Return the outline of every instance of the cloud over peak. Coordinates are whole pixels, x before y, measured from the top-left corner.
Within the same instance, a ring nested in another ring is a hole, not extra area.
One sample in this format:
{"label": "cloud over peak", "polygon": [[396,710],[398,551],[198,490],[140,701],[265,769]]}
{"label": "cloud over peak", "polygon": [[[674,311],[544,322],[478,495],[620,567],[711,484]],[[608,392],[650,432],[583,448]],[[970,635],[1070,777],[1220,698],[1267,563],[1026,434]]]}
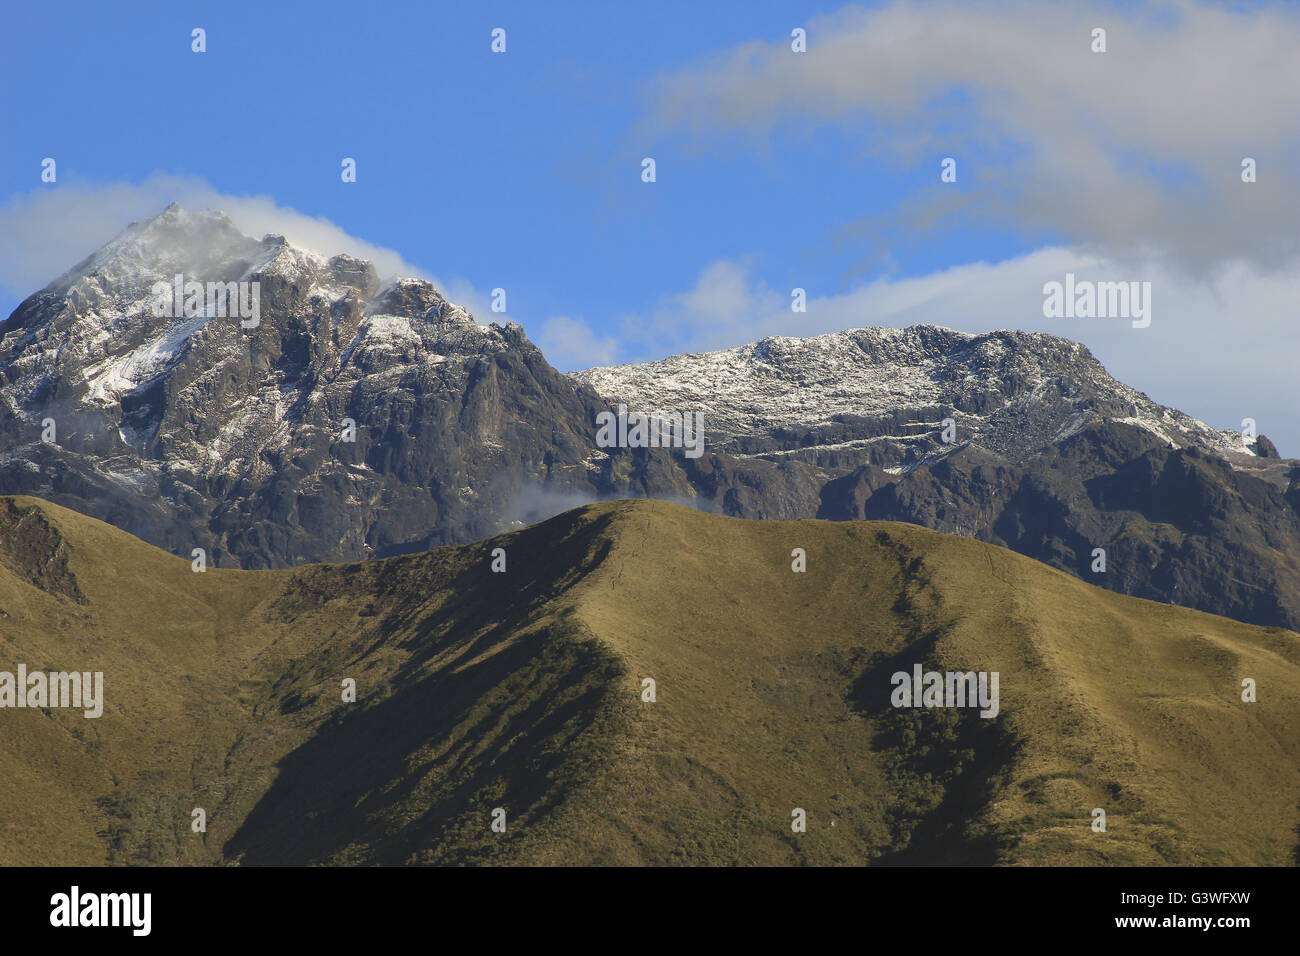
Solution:
{"label": "cloud over peak", "polygon": [[0,284],[19,299],[31,294],[119,234],[129,223],[154,217],[173,201],[193,211],[209,209],[224,213],[244,233],[257,239],[269,234],[284,235],[292,244],[330,256],[344,252],[373,262],[382,278],[411,277],[434,279],[427,272],[406,261],[398,252],[352,236],[334,222],[284,206],[267,196],[240,196],[221,193],[202,178],[155,173],[139,184],[60,184],[57,189],[43,188],[12,198],[0,208]]}

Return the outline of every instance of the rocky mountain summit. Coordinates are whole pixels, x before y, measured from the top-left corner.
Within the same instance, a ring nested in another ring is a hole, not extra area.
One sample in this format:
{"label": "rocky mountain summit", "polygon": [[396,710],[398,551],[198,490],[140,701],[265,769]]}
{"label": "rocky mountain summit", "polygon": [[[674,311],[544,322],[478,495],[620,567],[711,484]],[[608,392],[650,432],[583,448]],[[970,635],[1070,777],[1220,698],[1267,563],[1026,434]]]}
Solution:
{"label": "rocky mountain summit", "polygon": [[[953,452],[956,446],[973,443],[1011,462],[1021,463],[1093,425],[1112,420],[1137,426],[1174,448],[1194,447],[1233,459],[1256,457],[1256,449],[1237,432],[1216,430],[1113,379],[1083,345],[1048,334],[1006,331],[975,335],[932,326],[864,328],[806,338],[771,337],[740,347],[634,365],[595,368],[573,375],[603,395],[636,407],[703,408],[716,449],[738,455],[788,456],[833,467],[848,454],[902,474]],[[943,419],[952,418],[952,440],[943,441]]]}
{"label": "rocky mountain summit", "polygon": [[[192,213],[173,205],[152,220],[133,224],[110,244],[24,302],[0,328],[0,430],[5,435],[4,488],[40,494],[106,520],[174,551],[203,546],[213,562],[258,566],[349,559],[479,537],[497,530],[524,480],[563,485],[584,482],[595,396],[584,396],[549,366],[517,325],[481,326],[422,279],[380,283],[372,264],[344,255],[326,258],[271,236],[252,241],[218,213]],[[236,316],[157,317],[150,288],[177,275],[202,282],[257,282],[261,321],[247,330]],[[44,421],[55,423],[54,441],[45,440]]]}
{"label": "rocky mountain summit", "polygon": [[[1265,439],[1217,430],[1114,380],[1083,346],[1051,335],[1005,331],[972,335],[930,326],[858,329],[806,339],[770,338],[734,349],[561,375],[515,324],[484,326],[421,279],[382,280],[368,261],[296,248],[282,237],[248,238],[221,214],[173,207],[137,224],[21,304],[0,328],[0,493],[34,494],[98,517],[178,554],[202,547],[211,565],[262,567],[382,556],[482,538],[593,499],[658,496],[745,518],[899,519],[1000,544],[1117,591],[1186,605],[1262,624],[1300,625],[1300,471]],[[701,412],[706,453],[695,459],[672,447],[602,447],[596,417],[621,403],[631,412]],[[204,286],[256,284],[257,321],[212,304],[160,315],[156,299],[180,277]]]}

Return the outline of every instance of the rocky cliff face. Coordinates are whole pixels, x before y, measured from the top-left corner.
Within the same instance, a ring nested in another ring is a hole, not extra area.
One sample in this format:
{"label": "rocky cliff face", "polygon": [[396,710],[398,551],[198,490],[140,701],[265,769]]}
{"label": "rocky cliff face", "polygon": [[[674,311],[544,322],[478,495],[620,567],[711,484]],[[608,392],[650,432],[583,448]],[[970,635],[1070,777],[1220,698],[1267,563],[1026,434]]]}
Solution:
{"label": "rocky cliff face", "polygon": [[[1051,336],[1007,331],[974,336],[939,328],[861,329],[807,339],[771,338],[735,349],[561,376],[515,324],[483,326],[421,279],[380,280],[371,264],[342,254],[329,259],[273,236],[252,240],[223,216],[171,207],[123,234],[26,301],[0,327],[0,493],[32,493],[91,514],[179,554],[203,547],[212,565],[273,566],[380,556],[483,537],[593,499],[624,496],[669,498],[748,518],[892,518],[994,541],[1116,590],[1271,624],[1300,625],[1300,472],[1267,442],[1212,428],[1115,381],[1081,345]],[[700,412],[707,435],[704,454],[692,459],[679,448],[601,447],[596,417],[622,401],[634,412]],[[178,274],[186,281],[257,285],[257,322],[212,305],[158,316],[156,284],[173,285]],[[1095,548],[1107,549],[1107,571],[1092,572]]]}
{"label": "rocky cliff face", "polygon": [[[550,495],[588,500],[623,486],[638,494],[635,468],[620,482],[608,456],[592,454],[597,397],[556,373],[516,325],[481,326],[422,279],[380,283],[371,264],[344,255],[326,259],[272,235],[255,242],[218,214],[193,214],[173,205],[155,219],[133,225],[108,246],[24,302],[0,329],[0,432],[4,434],[3,490],[38,494],[95,515],[174,551],[203,547],[216,564],[258,566],[356,558],[481,537],[530,516]],[[257,326],[207,307],[200,316],[155,316],[152,287],[179,274],[187,281],[257,283],[260,316]],[[689,494],[687,485],[652,481],[656,490]]]}

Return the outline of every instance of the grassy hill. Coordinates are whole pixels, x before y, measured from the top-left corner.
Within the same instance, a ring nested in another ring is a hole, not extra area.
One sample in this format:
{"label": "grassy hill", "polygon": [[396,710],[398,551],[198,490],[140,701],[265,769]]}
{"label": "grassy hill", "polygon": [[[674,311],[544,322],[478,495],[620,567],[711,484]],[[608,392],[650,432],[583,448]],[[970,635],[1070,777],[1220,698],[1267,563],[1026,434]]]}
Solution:
{"label": "grassy hill", "polygon": [[[0,863],[875,864],[1295,864],[1300,809],[1300,636],[1106,592],[1003,549],[906,525],[880,522],[750,522],[645,500],[594,504],[490,541],[375,562],[269,571],[191,570],[191,565],[99,522],[33,498],[0,499],[0,669],[104,671],[106,705],[99,720],[68,709],[0,709]],[[894,709],[889,675],[919,663],[934,671],[999,671],[1000,714],[988,720],[969,709]],[[207,833],[191,832],[192,808],[206,810]],[[1258,701],[1241,701],[1241,679],[1257,681]],[[806,550],[807,572],[792,572],[792,549]],[[807,832],[791,832],[793,809],[807,812]],[[1092,831],[1093,808],[1105,809],[1107,832]],[[492,832],[493,809],[505,809],[506,832]],[[357,702],[343,702],[344,679],[356,680]],[[655,680],[656,701],[642,701],[642,679]],[[506,572],[492,572],[495,548],[505,549]]]}

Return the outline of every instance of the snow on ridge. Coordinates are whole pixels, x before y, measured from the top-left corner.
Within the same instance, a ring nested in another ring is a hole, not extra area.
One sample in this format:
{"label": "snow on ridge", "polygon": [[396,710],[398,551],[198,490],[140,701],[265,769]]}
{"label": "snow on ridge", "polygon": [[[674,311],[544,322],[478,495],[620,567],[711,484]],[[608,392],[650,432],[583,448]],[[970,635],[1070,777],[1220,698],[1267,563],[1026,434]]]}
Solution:
{"label": "snow on ridge", "polygon": [[241,278],[246,279],[258,275],[276,275],[292,279],[301,275],[325,273],[328,269],[328,258],[317,252],[290,244],[283,236],[269,234],[260,241],[266,249],[265,255],[247,269]]}
{"label": "snow on ridge", "polygon": [[177,321],[160,336],[146,342],[126,355],[118,355],[85,369],[84,373],[89,388],[88,401],[101,404],[115,403],[125,394],[164,373],[170,364],[180,353],[191,335],[209,322],[213,316],[205,315]]}
{"label": "snow on ridge", "polygon": [[926,404],[941,401],[944,390],[937,374],[945,353],[925,346],[925,338],[945,339],[953,345],[972,343],[977,336],[933,326],[917,326],[906,329],[884,328],[853,329],[806,338],[773,336],[748,344],[710,352],[684,354],[642,364],[599,367],[569,374],[609,398],[657,409],[711,407],[714,414],[710,427],[736,432],[771,426],[824,423],[837,414],[873,415],[891,411],[900,404]]}
{"label": "snow on ridge", "polygon": [[[710,433],[738,437],[761,435],[777,427],[813,427],[828,424],[836,415],[875,418],[930,405],[987,408],[987,412],[963,416],[978,434],[996,423],[1001,412],[1034,418],[1051,428],[1040,440],[1059,443],[1102,418],[1138,425],[1176,446],[1201,445],[1225,456],[1245,451],[1237,434],[1221,431],[1174,409],[1166,408],[1113,378],[1082,344],[1048,333],[1005,330],[976,334],[929,325],[904,328],[867,327],[809,337],[770,336],[752,343],[709,352],[683,354],[640,364],[597,367],[569,374],[611,402],[625,402],[630,408],[702,410]],[[1004,416],[987,438],[996,446],[1008,442],[1017,426]],[[1114,415],[1119,408],[1132,409],[1131,415]]]}
{"label": "snow on ridge", "polygon": [[67,292],[92,276],[99,276],[99,286],[123,285],[185,270],[187,265],[202,262],[209,271],[214,263],[250,254],[258,242],[239,232],[228,217],[213,211],[191,212],[174,203],[157,216],[132,223],[116,236],[85,259],[46,286],[46,291]]}

